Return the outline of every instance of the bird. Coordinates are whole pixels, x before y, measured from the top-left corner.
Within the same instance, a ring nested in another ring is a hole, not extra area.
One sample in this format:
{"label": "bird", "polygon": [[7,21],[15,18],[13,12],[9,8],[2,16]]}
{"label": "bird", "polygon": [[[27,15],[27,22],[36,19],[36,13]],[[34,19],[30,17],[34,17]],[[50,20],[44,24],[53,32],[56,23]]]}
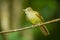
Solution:
{"label": "bird", "polygon": [[[40,23],[38,24],[44,23],[44,18],[40,15],[42,14],[38,14],[40,13],[34,10],[30,7],[25,8],[27,9],[23,9],[23,10],[25,13],[28,20],[34,25]],[[43,25],[39,26],[39,27],[41,31],[45,36],[49,35],[49,32],[46,26],[44,25]]]}

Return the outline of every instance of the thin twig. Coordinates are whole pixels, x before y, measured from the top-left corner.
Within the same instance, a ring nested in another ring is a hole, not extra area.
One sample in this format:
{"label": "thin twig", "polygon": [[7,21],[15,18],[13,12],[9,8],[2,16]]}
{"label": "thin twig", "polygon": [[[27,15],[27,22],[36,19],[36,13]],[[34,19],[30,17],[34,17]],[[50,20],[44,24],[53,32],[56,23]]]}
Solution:
{"label": "thin twig", "polygon": [[8,33],[12,32],[21,31],[33,28],[43,25],[55,22],[60,21],[60,18],[52,20],[51,21],[45,22],[41,24],[40,23],[35,25],[30,26],[23,28],[12,30],[5,31],[1,31],[0,33]]}

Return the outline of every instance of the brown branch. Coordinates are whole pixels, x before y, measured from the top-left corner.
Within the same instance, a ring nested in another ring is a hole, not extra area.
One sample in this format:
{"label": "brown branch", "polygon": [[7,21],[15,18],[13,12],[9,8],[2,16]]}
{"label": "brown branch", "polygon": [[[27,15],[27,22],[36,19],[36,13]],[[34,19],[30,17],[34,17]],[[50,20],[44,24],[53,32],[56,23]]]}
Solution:
{"label": "brown branch", "polygon": [[30,26],[23,28],[12,30],[5,31],[1,31],[0,33],[8,33],[12,32],[21,31],[33,28],[43,25],[55,22],[60,21],[60,18],[56,19],[55,19],[44,23],[40,24],[39,23],[35,25]]}

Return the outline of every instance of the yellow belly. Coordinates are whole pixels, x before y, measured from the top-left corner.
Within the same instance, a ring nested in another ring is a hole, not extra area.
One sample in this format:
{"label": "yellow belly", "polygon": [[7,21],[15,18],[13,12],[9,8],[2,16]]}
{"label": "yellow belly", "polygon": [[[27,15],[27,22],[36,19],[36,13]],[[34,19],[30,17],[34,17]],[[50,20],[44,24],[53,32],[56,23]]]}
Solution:
{"label": "yellow belly", "polygon": [[42,23],[42,21],[38,16],[30,14],[31,15],[27,15],[27,16],[31,23],[35,24],[40,23]]}

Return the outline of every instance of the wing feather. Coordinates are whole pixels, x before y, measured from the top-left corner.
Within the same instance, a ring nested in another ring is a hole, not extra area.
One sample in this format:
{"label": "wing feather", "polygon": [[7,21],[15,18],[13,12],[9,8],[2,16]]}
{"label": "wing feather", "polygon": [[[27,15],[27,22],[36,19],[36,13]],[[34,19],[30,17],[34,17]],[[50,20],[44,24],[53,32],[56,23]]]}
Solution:
{"label": "wing feather", "polygon": [[42,21],[43,22],[44,22],[44,18],[39,14],[39,12],[34,11],[35,15],[39,17]]}

